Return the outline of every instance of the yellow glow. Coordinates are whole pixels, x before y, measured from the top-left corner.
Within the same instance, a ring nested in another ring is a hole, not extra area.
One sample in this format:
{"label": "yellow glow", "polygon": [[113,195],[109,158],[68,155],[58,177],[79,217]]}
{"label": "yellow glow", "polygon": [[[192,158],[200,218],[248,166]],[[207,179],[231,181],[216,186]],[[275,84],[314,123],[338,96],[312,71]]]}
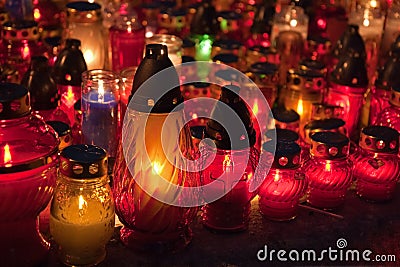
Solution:
{"label": "yellow glow", "polygon": [[154,174],[156,174],[160,175],[163,169],[162,164],[158,162],[153,162],[152,165],[152,170]]}
{"label": "yellow glow", "polygon": [[370,23],[368,19],[364,19],[363,22],[363,26],[367,27],[371,24]]}
{"label": "yellow glow", "polygon": [[278,182],[280,180],[280,176],[278,172],[276,172],[274,176],[274,182]]}
{"label": "yellow glow", "polygon": [[22,49],[22,55],[23,59],[25,59],[29,58],[30,54],[30,50],[27,44],[25,44],[25,45]]}
{"label": "yellow glow", "polygon": [[303,103],[301,98],[298,102],[297,108],[296,110],[297,112],[300,116],[300,118],[303,114]]}
{"label": "yellow glow", "polygon": [[101,103],[105,102],[104,101],[104,82],[103,80],[99,80],[98,83],[99,83],[98,92],[98,101]]}
{"label": "yellow glow", "polygon": [[8,144],[7,143],[4,147],[4,162],[6,165],[4,166],[8,167],[11,166],[12,157],[11,156],[10,149]]}
{"label": "yellow glow", "polygon": [[291,19],[289,23],[291,27],[296,27],[297,25],[297,20],[296,19],[292,19],[292,21]]}
{"label": "yellow glow", "polygon": [[330,172],[331,170],[331,165],[329,161],[328,161],[325,166],[325,171]]}
{"label": "yellow glow", "polygon": [[377,6],[378,5],[376,0],[372,0],[370,1],[370,5],[372,8],[376,8]]}
{"label": "yellow glow", "polygon": [[80,195],[79,198],[79,210],[81,210],[87,207],[87,203],[85,199],[84,199],[82,195]]}
{"label": "yellow glow", "polygon": [[197,113],[195,113],[192,115],[192,119],[197,119],[198,117]]}
{"label": "yellow glow", "polygon": [[257,99],[256,98],[252,109],[254,115],[257,116],[257,115],[259,111],[259,107]]}
{"label": "yellow glow", "polygon": [[63,94],[63,102],[65,102],[68,107],[70,107],[74,105],[75,101],[75,96],[73,91],[72,86],[69,85],[67,88],[67,90],[66,94]]}
{"label": "yellow glow", "polygon": [[35,8],[33,12],[34,18],[35,20],[39,20],[41,16],[39,9]]}
{"label": "yellow glow", "polygon": [[94,56],[92,50],[89,49],[84,52],[84,57],[87,64],[92,63],[94,60]]}

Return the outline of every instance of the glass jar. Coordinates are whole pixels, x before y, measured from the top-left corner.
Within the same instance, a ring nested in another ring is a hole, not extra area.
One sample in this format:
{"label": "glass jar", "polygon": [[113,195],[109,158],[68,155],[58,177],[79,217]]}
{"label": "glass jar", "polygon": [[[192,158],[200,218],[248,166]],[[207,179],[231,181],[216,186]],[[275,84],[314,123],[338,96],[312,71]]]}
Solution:
{"label": "glass jar", "polygon": [[394,129],[384,126],[368,126],[362,130],[359,143],[359,147],[353,157],[354,166],[353,171],[354,178],[356,181],[356,192],[361,198],[372,201],[384,201],[392,199],[394,196],[400,172],[400,166],[399,159],[397,155],[399,147],[399,133]]}
{"label": "glass jar", "polygon": [[83,144],[94,144],[104,149],[108,152],[109,161],[112,162],[115,157],[118,143],[118,114],[119,92],[119,76],[112,71],[102,70],[89,70],[82,73],[82,91],[81,108],[83,116],[82,119],[82,140]]}
{"label": "glass jar", "polygon": [[106,152],[101,148],[91,145],[73,145],[62,150],[60,157],[60,164],[58,180],[51,206],[50,225],[50,231],[54,241],[58,246],[58,254],[61,261],[65,264],[71,266],[95,265],[103,261],[106,255],[106,244],[111,238],[114,232],[115,217],[113,200],[107,172],[107,159]]}
{"label": "glass jar", "polygon": [[76,39],[67,39],[65,45],[64,49],[62,49],[58,55],[53,67],[53,71],[52,75],[57,85],[58,91],[60,98],[60,108],[67,114],[72,126],[75,121],[74,105],[78,102],[80,102],[81,94],[82,73],[88,69],[83,55],[80,49],[81,42]]}
{"label": "glass jar", "polygon": [[31,21],[23,21],[13,22],[9,21],[2,24],[2,36],[3,40],[0,44],[0,65],[8,65],[16,72],[18,84],[21,81],[22,77],[28,69],[32,56],[37,56],[44,55],[46,48],[40,40],[40,33],[37,22]]}
{"label": "glass jar", "polygon": [[376,121],[376,125],[387,126],[392,128],[400,132],[400,88],[398,85],[394,85],[392,88],[389,102],[390,106],[382,110],[382,111],[378,116]]}
{"label": "glass jar", "polygon": [[[189,127],[184,123],[184,115],[181,104],[183,100],[179,86],[179,78],[168,55],[167,46],[159,44],[148,44],[146,48],[146,55],[139,66],[133,81],[130,104],[126,112],[122,134],[122,141],[118,149],[114,172],[114,184],[113,189],[116,205],[116,212],[124,226],[120,232],[120,238],[125,245],[132,249],[140,251],[175,251],[183,248],[189,244],[193,235],[189,226],[196,215],[198,208],[188,202],[195,201],[198,205],[199,192],[183,194],[175,191],[175,186],[180,186],[191,191],[191,187],[198,187],[198,177],[197,172],[190,168],[190,164],[185,164],[184,158],[192,158],[193,151]],[[155,74],[162,71],[170,78],[160,82]],[[151,95],[164,90],[164,94],[160,101],[154,101],[158,95]]]}
{"label": "glass jar", "polygon": [[[259,190],[259,205],[261,213],[265,218],[278,221],[285,221],[293,219],[296,217],[299,200],[303,195],[307,186],[307,180],[305,175],[301,168],[300,153],[301,149],[299,145],[293,142],[288,143],[280,141],[279,135],[277,135],[277,146],[273,158],[273,162],[271,168],[266,177]],[[266,145],[262,154],[266,153],[271,156]],[[262,160],[265,155],[261,155]]]}
{"label": "glass jar", "polygon": [[329,132],[318,132],[311,136],[312,142],[310,150],[311,157],[308,161],[304,163],[305,168],[305,172],[309,180],[307,191],[307,202],[313,206],[324,209],[334,209],[344,204],[346,193],[351,182],[352,176],[352,162],[348,159],[349,147],[349,139],[345,136],[339,133]]}
{"label": "glass jar", "polygon": [[121,84],[119,92],[119,97],[120,101],[119,106],[119,112],[118,116],[119,126],[119,131],[117,132],[121,133],[124,119],[125,115],[129,102],[129,96],[131,92],[133,84],[133,80],[136,72],[137,71],[137,67],[129,67],[122,70],[119,75]]}
{"label": "glass jar", "polygon": [[156,34],[151,37],[147,38],[146,39],[146,44],[162,44],[167,46],[168,48],[168,53],[169,57],[175,66],[180,65],[182,62],[182,48],[183,40],[178,37],[173,35],[161,34]]}
{"label": "glass jar", "polygon": [[58,148],[59,142],[54,130],[50,127],[40,118],[31,113],[28,90],[21,85],[10,83],[0,83],[0,126],[1,130],[0,159],[0,256],[5,266],[38,266],[46,259],[50,246],[39,233],[38,222],[37,218],[40,212],[45,209],[52,196],[56,181],[56,166],[58,162]]}
{"label": "glass jar", "polygon": [[121,5],[120,11],[120,15],[109,29],[109,34],[111,50],[112,71],[120,71],[128,67],[138,66],[143,57],[145,42],[145,30],[141,24],[137,15],[132,8],[129,10],[123,10],[124,5]]}
{"label": "glass jar", "polygon": [[88,69],[103,69],[106,61],[106,42],[104,39],[104,30],[102,22],[102,13],[100,4],[81,1],[71,2],[66,5],[67,19],[67,23],[65,31],[65,39],[76,39],[80,40],[82,47],[82,52]]}
{"label": "glass jar", "polygon": [[[260,147],[260,140],[256,138],[256,132],[254,128],[251,116],[251,112],[238,94],[240,87],[229,85],[222,88],[221,96],[214,108],[208,121],[204,133],[204,137],[209,141],[200,146],[200,164],[201,168],[200,177],[202,186],[211,188],[204,197],[207,204],[203,206],[203,210],[202,219],[205,226],[213,230],[225,232],[233,232],[246,230],[248,227],[251,204],[250,201],[257,195],[257,190],[251,190],[253,184],[256,184],[259,178],[255,173],[259,158],[259,150],[255,147]],[[223,107],[227,105],[232,113],[228,115]],[[227,130],[223,127],[227,127],[228,122],[232,128]],[[217,199],[214,195],[218,195]]]}

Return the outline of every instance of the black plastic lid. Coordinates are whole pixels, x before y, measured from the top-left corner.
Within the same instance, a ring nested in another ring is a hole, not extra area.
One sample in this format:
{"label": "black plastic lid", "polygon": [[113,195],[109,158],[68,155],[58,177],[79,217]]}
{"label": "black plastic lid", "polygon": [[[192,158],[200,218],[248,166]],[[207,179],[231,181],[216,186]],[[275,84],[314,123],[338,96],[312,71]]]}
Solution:
{"label": "black plastic lid", "polygon": [[364,41],[359,33],[359,26],[357,25],[349,24],[341,37],[337,42],[333,50],[333,56],[334,56],[340,59],[344,56],[351,55],[357,55],[365,60],[366,54]]}
{"label": "black plastic lid", "polygon": [[398,131],[392,128],[386,126],[382,126],[372,125],[373,126],[368,126],[363,129],[362,130],[360,135],[359,146],[367,150],[376,152],[389,153],[397,154],[399,150],[399,135]]}
{"label": "black plastic lid", "polygon": [[192,83],[187,83],[184,85],[188,86],[192,86],[196,88],[206,88],[210,86],[211,84],[207,82],[190,82]]}
{"label": "black plastic lid", "polygon": [[[229,150],[236,150],[243,149],[254,146],[256,139],[256,133],[253,127],[251,116],[251,113],[244,101],[238,94],[240,89],[238,86],[230,85],[222,87],[221,95],[219,100],[216,104],[211,114],[211,118],[208,120],[205,131],[205,138],[210,138],[215,144],[218,149]],[[227,115],[233,110],[238,115],[239,120],[235,117],[231,118]],[[229,135],[227,131],[221,124],[231,127],[232,131]]]}
{"label": "black plastic lid", "polygon": [[304,65],[304,67],[309,69],[321,71],[326,68],[326,66],[323,62],[315,60],[309,59],[304,59],[299,62],[299,64],[302,68]]}
{"label": "black plastic lid", "polygon": [[30,113],[29,97],[28,93],[28,89],[22,85],[17,84],[13,83],[0,83],[0,120],[14,119],[23,117]]}
{"label": "black plastic lid", "polygon": [[258,62],[251,65],[249,71],[255,74],[262,74],[269,75],[277,73],[278,69],[278,66],[275,64],[267,62]]}
{"label": "black plastic lid", "polygon": [[238,49],[244,45],[240,42],[240,41],[228,39],[224,39],[222,40],[218,40],[214,42],[212,46],[217,47],[219,47],[226,50],[233,50]]}
{"label": "black plastic lid", "polygon": [[381,89],[385,90],[390,91],[391,86],[395,85],[396,84],[400,84],[400,55],[398,54],[393,54],[386,62],[383,68],[381,68],[378,72],[378,76],[375,82],[375,86]]}
{"label": "black plastic lid", "polygon": [[305,129],[315,130],[317,129],[326,130],[330,130],[337,129],[344,126],[346,122],[341,119],[335,118],[329,118],[331,119],[313,120],[311,121],[305,125]]}
{"label": "black plastic lid", "polygon": [[214,56],[212,60],[215,62],[219,61],[223,63],[228,64],[238,62],[239,58],[238,56],[230,53],[222,53],[220,54],[216,54],[218,55]]}
{"label": "black plastic lid", "polygon": [[291,130],[286,129],[276,128],[277,129],[273,129],[266,132],[266,136],[271,139],[272,137],[273,139],[276,132],[276,141],[280,143],[290,143],[297,142],[299,139],[299,135],[295,132]]}
{"label": "black plastic lid", "polygon": [[60,137],[66,136],[67,135],[71,133],[71,129],[69,125],[63,122],[59,121],[46,121],[46,124],[50,125],[55,131],[58,135]]}
{"label": "black plastic lid", "polygon": [[367,87],[369,82],[365,59],[359,56],[354,56],[349,55],[341,57],[341,58],[332,72],[330,77],[332,82],[341,85],[352,87],[363,88]]}
{"label": "black plastic lid", "polygon": [[195,47],[195,42],[189,39],[189,38],[185,38],[183,39],[182,48],[186,48]]}
{"label": "black plastic lid", "polygon": [[295,111],[291,109],[287,109],[280,107],[274,107],[272,110],[272,112],[274,119],[280,122],[289,123],[299,121],[300,117],[298,113]]}
{"label": "black plastic lid", "polygon": [[49,110],[57,108],[59,99],[57,86],[50,74],[50,69],[48,65],[48,59],[44,56],[32,56],[30,67],[21,80],[21,84],[25,86],[29,90],[30,94],[31,105],[33,109],[38,111],[43,110]]}
{"label": "black plastic lid", "polygon": [[174,9],[170,11],[170,15],[175,17],[184,16],[187,14],[187,10],[182,8],[178,8],[180,9]]}
{"label": "black plastic lid", "polygon": [[62,40],[61,37],[57,36],[55,37],[48,37],[44,39],[44,42],[48,45],[52,47],[56,47],[60,45],[61,45]]}
{"label": "black plastic lid", "polygon": [[[139,65],[134,77],[132,90],[129,98],[133,100],[129,106],[135,110],[150,113],[166,113],[170,112],[184,101],[179,87],[180,84],[177,72],[168,56],[168,51],[167,46],[160,44],[148,44],[146,47],[146,55]],[[164,70],[164,72],[156,78],[149,79],[154,75]],[[161,98],[156,102],[156,98],[161,96]],[[138,91],[139,87],[142,90]],[[164,79],[161,82],[160,79]]]}
{"label": "black plastic lid", "polygon": [[311,135],[311,139],[316,142],[334,146],[338,146],[340,147],[348,145],[349,139],[344,135],[339,133],[331,132],[317,132]]}
{"label": "black plastic lid", "polygon": [[75,2],[71,2],[66,5],[66,8],[74,9],[78,11],[93,11],[99,9],[101,9],[101,5],[97,3],[92,3],[84,1],[77,1]]}
{"label": "black plastic lid", "polygon": [[301,148],[298,144],[294,142],[290,143],[278,143],[274,146],[275,143],[270,141],[271,142],[266,142],[263,146],[263,150],[274,154],[274,160],[271,167],[281,169],[291,169],[300,167],[300,162],[301,164],[300,158]]}
{"label": "black plastic lid", "polygon": [[38,27],[38,23],[36,21],[30,20],[23,20],[19,21],[7,21],[2,24],[3,28],[8,28],[18,30],[27,29],[35,27]]}
{"label": "black plastic lid", "polygon": [[219,26],[217,20],[217,13],[210,0],[204,0],[200,6],[198,6],[196,13],[193,18],[192,20],[190,29],[192,34],[201,34],[201,35],[205,34],[214,35],[218,32]]}
{"label": "black plastic lid", "polygon": [[70,178],[82,179],[89,178],[98,178],[107,175],[107,154],[105,150],[97,146],[91,145],[72,145],[65,148],[61,151],[60,158],[60,167],[59,169],[62,174]]}
{"label": "black plastic lid", "polygon": [[217,13],[217,17],[220,17],[227,20],[238,20],[242,18],[242,16],[241,14],[234,11],[222,11]]}
{"label": "black plastic lid", "polygon": [[192,62],[196,61],[194,57],[188,56],[182,56],[182,63]]}

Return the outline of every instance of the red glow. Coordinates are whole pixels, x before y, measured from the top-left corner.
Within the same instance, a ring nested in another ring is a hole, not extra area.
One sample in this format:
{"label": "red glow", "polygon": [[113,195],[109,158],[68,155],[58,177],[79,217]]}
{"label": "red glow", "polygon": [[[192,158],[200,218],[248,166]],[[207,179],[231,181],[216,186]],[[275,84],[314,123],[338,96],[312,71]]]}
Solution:
{"label": "red glow", "polygon": [[317,24],[319,28],[324,29],[326,28],[326,21],[324,19],[320,18],[317,20]]}

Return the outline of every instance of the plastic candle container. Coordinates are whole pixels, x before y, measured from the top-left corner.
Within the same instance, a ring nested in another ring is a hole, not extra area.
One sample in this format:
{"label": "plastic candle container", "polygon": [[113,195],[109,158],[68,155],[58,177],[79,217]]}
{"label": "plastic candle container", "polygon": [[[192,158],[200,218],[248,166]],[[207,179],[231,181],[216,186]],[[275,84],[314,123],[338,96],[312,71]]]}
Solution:
{"label": "plastic candle container", "polygon": [[73,145],[62,150],[60,157],[60,164],[58,182],[54,194],[51,206],[50,225],[50,232],[54,240],[58,246],[58,253],[61,261],[65,264],[71,266],[91,266],[100,263],[106,256],[106,244],[111,238],[114,232],[115,217],[113,200],[107,172],[107,159],[106,152],[101,148],[91,145]]}
{"label": "plastic candle container", "polygon": [[345,136],[339,133],[329,132],[318,132],[311,136],[312,142],[310,150],[311,158],[304,163],[305,172],[309,180],[308,188],[306,192],[307,196],[307,202],[313,206],[324,209],[334,209],[344,204],[346,192],[351,183],[352,175],[352,164],[348,159],[349,143],[349,139]]}
{"label": "plastic candle container", "polygon": [[392,199],[395,193],[396,186],[399,179],[400,169],[400,163],[397,155],[398,151],[399,133],[394,129],[384,126],[368,126],[362,130],[359,143],[359,147],[354,155],[352,159],[354,164],[353,174],[356,181],[356,192],[361,198],[372,201],[384,201]]}

